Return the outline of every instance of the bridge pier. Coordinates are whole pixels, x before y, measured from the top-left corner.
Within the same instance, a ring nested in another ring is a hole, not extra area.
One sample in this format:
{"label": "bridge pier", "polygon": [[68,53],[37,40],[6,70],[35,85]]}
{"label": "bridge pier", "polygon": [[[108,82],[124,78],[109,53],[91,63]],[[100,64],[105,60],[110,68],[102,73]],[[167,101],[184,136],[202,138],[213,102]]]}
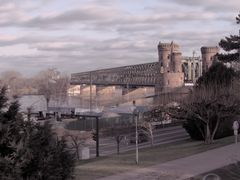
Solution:
{"label": "bridge pier", "polygon": [[123,96],[126,95],[131,92],[137,89],[137,87],[136,86],[132,86],[126,85],[128,86],[122,86],[122,94]]}
{"label": "bridge pier", "polygon": [[98,107],[101,106],[106,106],[111,105],[109,106],[115,105],[120,103],[122,98],[121,90],[120,86],[112,86],[100,85],[96,85],[96,104]]}
{"label": "bridge pier", "polygon": [[[84,85],[80,85],[80,107],[83,108],[89,108],[90,106],[90,102],[93,106],[95,104],[94,101],[96,94],[96,86],[94,85],[93,84],[91,89],[90,86],[91,85],[87,85],[83,84]],[[92,92],[92,95],[92,102],[91,103],[90,100],[90,96]],[[90,91],[92,90],[92,91],[91,93]]]}

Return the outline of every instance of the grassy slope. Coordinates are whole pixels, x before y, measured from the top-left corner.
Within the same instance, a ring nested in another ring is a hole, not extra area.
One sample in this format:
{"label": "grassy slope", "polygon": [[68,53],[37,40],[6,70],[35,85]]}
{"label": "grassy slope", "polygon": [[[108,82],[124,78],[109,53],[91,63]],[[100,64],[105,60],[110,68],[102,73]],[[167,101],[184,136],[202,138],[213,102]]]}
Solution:
{"label": "grassy slope", "polygon": [[156,147],[143,149],[139,151],[139,163],[138,167],[135,163],[135,151],[126,152],[119,155],[114,155],[107,157],[102,157],[89,160],[85,161],[81,161],[77,163],[75,174],[76,179],[85,179],[89,180],[107,176],[127,171],[133,170],[139,168],[150,166],[176,159],[192,155],[198,153],[233,143],[234,141],[233,137],[229,137],[217,140],[214,144],[208,145],[203,144],[203,142],[199,142],[188,140],[190,141],[185,141],[177,143],[174,143],[157,146]]}

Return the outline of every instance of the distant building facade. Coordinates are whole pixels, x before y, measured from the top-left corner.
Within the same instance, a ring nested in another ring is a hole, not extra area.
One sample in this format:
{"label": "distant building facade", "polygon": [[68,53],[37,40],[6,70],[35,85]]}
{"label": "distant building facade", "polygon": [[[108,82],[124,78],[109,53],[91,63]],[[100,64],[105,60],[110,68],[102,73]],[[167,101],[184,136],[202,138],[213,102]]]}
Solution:
{"label": "distant building facade", "polygon": [[202,59],[199,57],[183,57],[182,62],[182,70],[184,74],[184,79],[185,83],[191,82],[189,83],[195,83],[195,82],[202,74]]}

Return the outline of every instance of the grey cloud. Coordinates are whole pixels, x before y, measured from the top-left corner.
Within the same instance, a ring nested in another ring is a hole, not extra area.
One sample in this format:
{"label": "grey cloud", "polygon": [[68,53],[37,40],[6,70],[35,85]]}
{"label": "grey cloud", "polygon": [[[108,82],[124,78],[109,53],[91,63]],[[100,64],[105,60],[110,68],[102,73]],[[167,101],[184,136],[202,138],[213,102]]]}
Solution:
{"label": "grey cloud", "polygon": [[222,30],[218,31],[209,31],[205,32],[201,31],[196,31],[194,32],[190,31],[172,32],[161,34],[155,33],[148,37],[148,40],[152,45],[153,43],[156,49],[158,41],[167,42],[171,42],[172,40],[178,44],[180,45],[181,53],[182,51],[183,56],[191,56],[193,50],[198,51],[198,55],[200,55],[200,48],[203,46],[217,46],[220,39],[224,37],[224,34],[228,34],[228,32]]}
{"label": "grey cloud", "polygon": [[[191,55],[192,50],[199,50],[202,45],[217,45],[218,40],[227,32],[223,31],[214,32],[214,31],[205,32],[199,31],[186,31],[174,32],[176,31],[169,32],[165,30],[160,32],[155,31],[151,34],[143,33],[139,33],[132,37],[125,36],[101,41],[92,39],[84,38],[77,36],[43,36],[37,37],[35,36],[23,37],[10,41],[0,41],[0,46],[12,45],[24,43],[29,45],[30,48],[38,49],[40,55],[24,56],[0,57],[2,61],[5,61],[4,67],[21,67],[21,71],[25,73],[26,68],[28,73],[29,74],[33,74],[39,70],[49,67],[56,67],[63,71],[74,72],[97,69],[96,68],[112,67],[157,61],[157,47],[158,41],[170,42],[172,40],[176,41],[181,47],[183,55]],[[64,42],[64,46],[56,47],[51,45],[56,43],[56,44]]]}
{"label": "grey cloud", "polygon": [[[89,39],[84,38],[86,37],[78,36],[54,36],[42,35],[40,36],[26,36],[14,37],[7,39],[0,39],[0,47],[15,45],[21,44],[25,44],[29,45],[30,48],[35,48],[41,50],[39,49],[47,50],[48,48],[48,46],[44,44],[59,43],[66,43],[70,45],[67,47],[66,48],[73,48],[74,50],[74,46],[80,46],[81,42],[86,42],[86,41],[90,42],[93,40]],[[62,49],[64,49],[65,48],[63,45]],[[52,47],[52,50],[54,50],[54,47]],[[51,51],[50,47],[49,48]]]}
{"label": "grey cloud", "polygon": [[8,39],[1,39],[0,42],[0,46],[9,46],[13,45],[22,44],[33,43],[40,40],[41,39],[37,40],[36,38],[22,37],[17,37],[19,38],[14,38],[10,39],[6,40]]}
{"label": "grey cloud", "polygon": [[[114,29],[119,32],[136,31],[140,31],[149,30],[154,24],[158,24],[162,26],[171,23],[178,23],[186,21],[195,21],[216,20],[220,20],[219,16],[213,14],[199,13],[202,11],[195,11],[195,8],[191,11],[172,11],[166,14],[161,12],[162,7],[156,7],[154,13],[142,16],[138,15],[133,15],[126,12],[115,7],[110,7],[111,3],[107,0],[103,1],[109,6],[104,7],[99,5],[91,6],[82,6],[81,8],[69,10],[58,14],[45,16],[39,15],[40,16],[25,18],[19,17],[19,13],[25,14],[18,9],[12,10],[10,12],[11,16],[4,17],[2,22],[1,19],[1,12],[0,15],[0,26],[4,27],[9,26],[23,27],[32,28],[40,28],[43,30],[48,30],[50,29],[57,30],[66,28],[62,25],[69,25],[74,24],[80,26],[81,29],[105,30]],[[194,8],[199,7],[203,7],[211,12],[211,9],[223,7],[228,7],[235,8],[240,5],[238,0],[233,0],[228,3],[223,3],[219,0],[217,4],[215,0],[191,1],[193,0],[173,0],[173,2],[183,5],[191,6]],[[220,19],[229,21],[231,17],[223,17]]]}
{"label": "grey cloud", "polygon": [[240,1],[238,0],[225,1],[219,0],[200,0],[202,1],[195,0],[197,1],[191,0],[174,0],[172,1],[178,3],[176,4],[191,6],[197,7],[201,7],[206,10],[211,11],[216,11],[220,12],[227,11],[231,11],[231,12],[235,10],[235,11],[239,11],[240,3]]}
{"label": "grey cloud", "polygon": [[183,21],[206,20],[212,19],[216,19],[216,17],[211,17],[204,15],[205,14],[200,15],[193,11],[191,12],[180,12],[172,14],[167,14],[169,15],[159,13],[157,14],[152,14],[143,16],[137,15],[131,15],[125,12],[118,9],[104,8],[100,6],[91,6],[87,7],[84,7],[77,9],[66,11],[62,13],[49,16],[37,16],[32,18],[21,20],[23,19],[18,19],[14,20],[10,19],[4,22],[0,23],[0,25],[5,26],[17,26],[24,27],[41,28],[46,30],[51,29],[59,29],[57,28],[64,29],[63,24],[76,24],[80,26],[84,29],[91,28],[95,30],[100,29],[119,28],[121,31],[121,26],[127,25],[131,26],[135,25],[140,27],[139,30],[146,28],[147,29],[149,25],[156,23],[161,23],[164,25],[165,23]]}
{"label": "grey cloud", "polygon": [[28,76],[36,73],[42,68],[40,67],[49,66],[51,64],[49,60],[52,58],[48,57],[40,55],[41,56],[36,55],[34,56],[0,56],[1,61],[0,64],[0,70],[1,72],[9,70],[13,70],[13,69],[22,73],[23,74]]}
{"label": "grey cloud", "polygon": [[90,50],[99,51],[112,51],[129,50],[129,49],[137,51],[142,51],[142,47],[146,47],[147,46],[144,39],[134,40],[133,38],[132,40],[127,38],[128,37],[122,37],[105,40],[98,40],[86,38],[84,38],[80,36],[54,36],[56,37],[50,36],[25,36],[17,38],[8,40],[0,40],[0,46],[4,47],[5,46],[9,46],[13,45],[24,44],[28,45],[30,49],[36,49],[40,51],[47,51],[64,52],[81,51],[85,52]]}
{"label": "grey cloud", "polygon": [[[123,65],[144,63],[154,61],[157,59],[152,55],[156,53],[152,53],[148,51],[142,52],[138,49],[132,45],[133,47],[128,46],[128,47],[121,49],[98,50],[93,48],[88,48],[90,49],[81,54],[60,53],[60,49],[58,54],[54,55],[42,55],[20,56],[0,56],[1,60],[5,63],[2,67],[4,67],[0,71],[3,71],[7,69],[16,69],[17,66],[22,68],[18,70],[26,75],[30,75],[35,74],[39,71],[46,68],[51,67],[55,67],[62,71],[66,71],[70,73],[73,72],[77,72],[102,68],[111,67],[123,66]],[[108,42],[107,46],[110,46],[111,42]]]}
{"label": "grey cloud", "polygon": [[[176,41],[181,47],[184,56],[187,55],[191,55],[192,50],[199,50],[202,45],[215,45],[216,39],[218,40],[221,35],[225,31],[213,32],[193,32],[190,31],[186,32],[172,32],[158,33],[156,32],[151,35],[147,34],[142,34],[129,39],[127,37],[123,38],[116,38],[103,41],[88,39],[82,40],[83,45],[74,44],[71,42],[74,38],[76,42],[80,41],[81,37],[58,37],[50,38],[46,37],[32,38],[34,39],[24,37],[17,41],[19,44],[23,39],[25,43],[29,43],[33,40],[31,47],[39,48],[40,55],[22,56],[16,56],[0,57],[5,64],[2,67],[12,68],[21,67],[21,72],[28,74],[26,75],[34,74],[43,69],[50,67],[55,67],[65,72],[79,72],[109,67],[113,67],[157,61],[157,47],[158,41],[170,42],[172,40]],[[63,47],[57,48],[52,48],[51,43],[63,42],[65,43]],[[46,45],[44,49],[37,46],[43,42]],[[54,52],[54,54],[48,54],[48,52]]]}
{"label": "grey cloud", "polygon": [[30,17],[27,12],[31,11],[30,10],[28,6],[28,4],[26,8],[24,5],[26,5],[25,3],[29,1],[27,0],[22,0],[21,2],[16,0],[11,1],[7,1],[4,0],[0,1],[0,26],[3,27],[11,27],[16,26],[20,27],[22,23],[30,18]]}
{"label": "grey cloud", "polygon": [[[108,20],[110,21],[101,21],[96,23],[97,26],[116,25],[114,26],[121,25],[129,25],[133,26],[137,25],[141,26],[142,25],[156,25],[158,22],[160,26],[161,24],[161,23],[165,23],[169,24],[170,23],[174,23],[180,21],[186,21],[205,20],[211,20],[209,19],[215,20],[218,18],[214,16],[203,15],[199,16],[199,14],[195,14],[197,13],[193,11],[191,12],[181,12],[170,14],[170,13],[166,15],[167,14],[162,14],[160,13],[152,15],[138,16],[139,15],[131,16],[127,16],[119,18]],[[163,24],[162,24],[163,27],[165,25]]]}
{"label": "grey cloud", "polygon": [[63,52],[68,51],[78,51],[84,48],[82,44],[73,44],[70,42],[62,46],[52,46],[51,43],[46,44],[46,43],[42,45],[40,44],[35,44],[30,46],[30,48],[35,48],[40,51],[63,51],[61,52],[65,51]]}
{"label": "grey cloud", "polygon": [[126,40],[118,38],[117,40],[115,39],[103,41],[96,41],[92,43],[84,42],[85,43],[80,45],[76,44],[72,44],[70,43],[65,45],[61,47],[52,47],[50,42],[48,45],[38,47],[37,49],[41,51],[50,51],[57,52],[61,54],[74,52],[78,52],[81,54],[100,54],[100,53],[106,57],[110,57],[113,55],[110,53],[119,54],[123,52],[127,53],[138,52],[144,53],[142,52],[148,52],[149,50],[148,44],[147,44],[143,42]]}
{"label": "grey cloud", "polygon": [[[106,7],[98,5],[99,6],[93,5],[84,5],[79,8],[73,9],[56,14],[48,15],[37,15],[33,17],[29,15],[29,9],[26,9],[14,1],[10,3],[3,1],[5,2],[0,2],[0,27],[26,27],[31,28],[52,29],[54,30],[63,29],[62,24],[76,24],[84,26],[86,22],[99,21],[106,20],[119,14],[119,10],[115,8]],[[36,4],[44,5],[44,2],[41,3],[37,2],[34,4],[33,3],[31,11],[37,11]],[[29,0],[24,0],[23,4],[28,1]]]}
{"label": "grey cloud", "polygon": [[[208,20],[219,20],[221,16],[211,13],[200,14],[201,10],[194,12],[195,4],[188,4],[184,1],[187,6],[191,6],[194,10],[185,12],[180,10],[177,12],[164,14],[159,9],[157,13],[152,13],[145,15],[128,14],[119,10],[113,11],[109,9],[104,10],[96,8],[83,8],[71,10],[52,16],[39,16],[26,20],[20,19],[6,21],[4,26],[13,26],[24,27],[27,33],[30,28],[39,28],[37,35],[22,36],[11,40],[0,40],[0,46],[8,46],[22,44],[26,44],[31,49],[37,50],[37,54],[29,56],[1,56],[0,71],[7,68],[12,68],[21,67],[20,71],[27,75],[34,74],[43,69],[51,67],[55,67],[62,71],[73,72],[80,72],[102,68],[113,67],[157,61],[157,47],[158,41],[170,42],[172,40],[176,41],[181,47],[183,55],[191,55],[191,50],[199,50],[202,45],[216,45],[219,40],[226,34],[226,31],[205,31],[213,26],[206,27]],[[96,39],[88,37],[82,37],[79,35],[72,35],[70,25],[77,24],[81,35],[81,30],[87,31],[92,30],[95,35],[99,35],[101,37]],[[65,36],[58,35],[58,31],[49,33],[49,28],[55,29],[59,28],[64,30],[64,34],[69,34]],[[105,37],[100,40],[102,35],[104,37],[108,32],[114,32],[114,38]],[[196,27],[189,29],[189,25],[193,22],[195,22]],[[111,0],[106,0],[107,5]],[[226,16],[226,20],[231,19]],[[106,33],[103,35],[101,31]],[[202,22],[205,22],[204,27]],[[178,25],[181,26],[178,30]]]}
{"label": "grey cloud", "polygon": [[31,27],[53,27],[64,24],[79,23],[77,24],[84,25],[85,22],[99,21],[106,19],[109,19],[109,17],[114,16],[118,13],[118,9],[114,9],[92,6],[88,6],[77,9],[70,10],[62,13],[50,16],[38,16],[27,21],[23,23],[22,22],[22,26]]}
{"label": "grey cloud", "polygon": [[210,31],[206,32],[198,31],[192,32],[194,31],[187,31],[177,32],[167,33],[163,35],[163,38],[166,39],[171,39],[171,38],[175,40],[190,41],[194,43],[198,41],[209,39],[216,39],[220,37],[218,36],[223,36],[221,35],[227,32],[225,31],[222,30],[218,31]]}

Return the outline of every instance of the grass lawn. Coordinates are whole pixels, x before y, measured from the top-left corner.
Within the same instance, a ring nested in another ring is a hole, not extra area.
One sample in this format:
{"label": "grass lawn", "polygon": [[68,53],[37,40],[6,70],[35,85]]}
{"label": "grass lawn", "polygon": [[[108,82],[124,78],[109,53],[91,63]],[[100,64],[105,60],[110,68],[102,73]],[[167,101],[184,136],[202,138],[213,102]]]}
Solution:
{"label": "grass lawn", "polygon": [[207,173],[202,174],[192,178],[188,179],[189,180],[202,180],[202,178],[207,174],[211,174],[209,173],[213,174],[211,173],[218,175],[221,179],[222,180],[239,180],[240,178],[240,163],[235,163],[237,164],[233,164],[220,168]]}
{"label": "grass lawn", "polygon": [[190,140],[177,143],[174,143],[156,146],[151,148],[141,149],[139,152],[139,165],[135,165],[135,151],[126,152],[119,155],[114,155],[106,157],[101,157],[89,160],[83,161],[79,161],[76,166],[75,175],[75,179],[85,179],[90,180],[115,174],[128,171],[134,170],[138,168],[141,168],[154,165],[176,159],[181,158],[212,149],[216,148],[233,143],[234,143],[234,137],[229,137],[218,140],[216,140],[214,144],[208,145],[203,144],[203,142]]}

